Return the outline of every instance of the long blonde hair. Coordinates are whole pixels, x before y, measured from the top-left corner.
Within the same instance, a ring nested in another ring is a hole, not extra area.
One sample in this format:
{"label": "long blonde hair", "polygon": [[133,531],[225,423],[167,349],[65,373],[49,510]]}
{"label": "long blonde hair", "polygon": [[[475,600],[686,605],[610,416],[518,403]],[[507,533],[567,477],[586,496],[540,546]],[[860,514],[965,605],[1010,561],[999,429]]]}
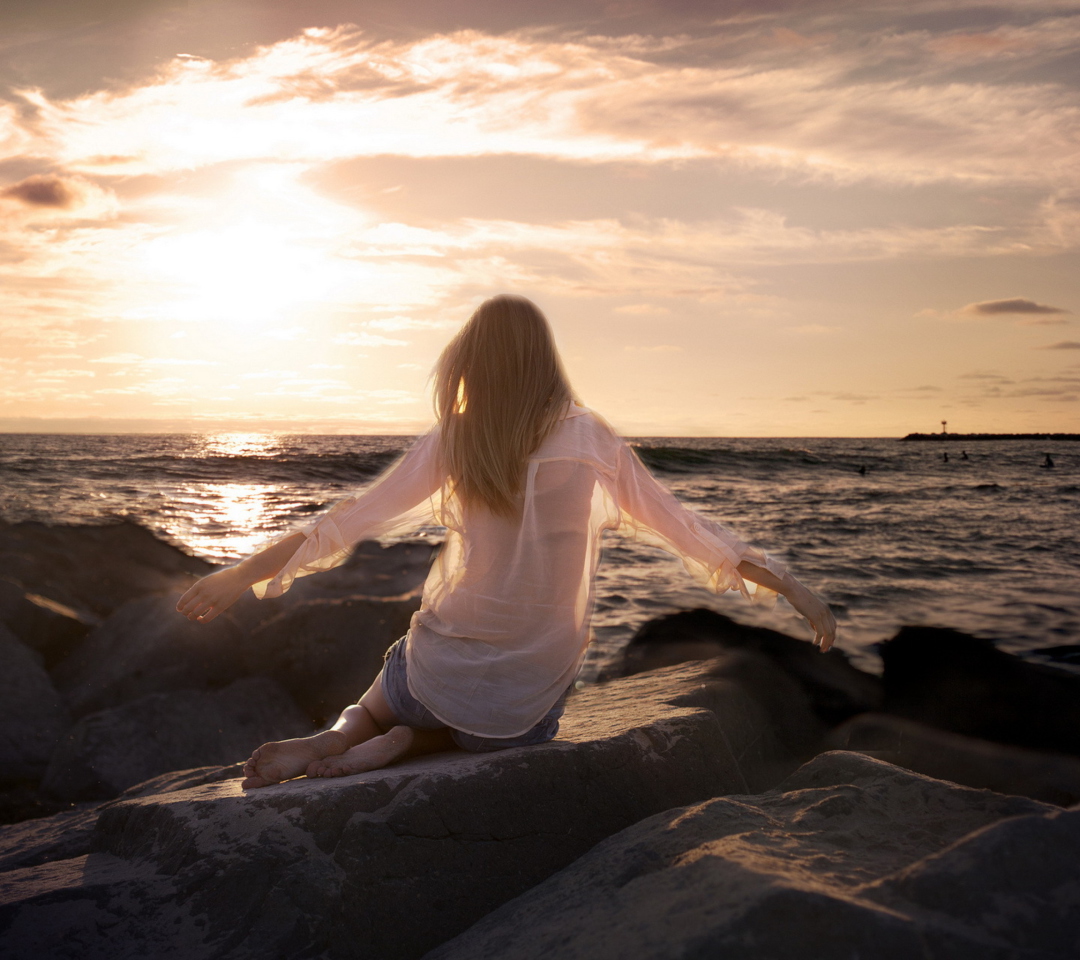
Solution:
{"label": "long blonde hair", "polygon": [[434,407],[440,423],[440,453],[453,489],[465,504],[483,503],[493,512],[507,517],[515,513],[515,499],[521,489],[525,462],[561,418],[573,397],[546,317],[532,301],[520,296],[498,295],[482,303],[442,353],[434,371]]}

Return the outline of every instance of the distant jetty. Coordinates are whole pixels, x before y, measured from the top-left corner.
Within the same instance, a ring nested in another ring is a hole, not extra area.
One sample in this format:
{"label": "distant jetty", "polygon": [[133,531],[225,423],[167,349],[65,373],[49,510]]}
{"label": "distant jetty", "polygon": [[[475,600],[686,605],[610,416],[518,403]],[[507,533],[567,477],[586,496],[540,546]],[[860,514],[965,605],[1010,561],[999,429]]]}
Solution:
{"label": "distant jetty", "polygon": [[967,442],[986,441],[1080,441],[1080,434],[1062,433],[1035,433],[1013,434],[981,433],[950,434],[946,433],[911,433],[900,439],[904,441]]}

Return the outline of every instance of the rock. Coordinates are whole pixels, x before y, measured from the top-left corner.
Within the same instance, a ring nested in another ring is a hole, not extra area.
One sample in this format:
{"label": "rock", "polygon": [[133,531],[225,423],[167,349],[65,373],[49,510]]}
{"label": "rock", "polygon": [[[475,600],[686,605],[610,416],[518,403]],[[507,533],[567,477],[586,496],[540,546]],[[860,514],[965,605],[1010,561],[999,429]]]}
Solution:
{"label": "rock", "polygon": [[346,599],[319,599],[297,604],[256,629],[245,643],[245,671],[271,676],[288,690],[317,725],[334,718],[346,706],[357,701],[380,672],[385,651],[408,630],[411,616],[420,606],[419,596],[408,599],[358,597]]}
{"label": "rock", "polygon": [[824,724],[833,726],[858,713],[879,708],[882,694],[879,679],[852,666],[844,653],[835,647],[823,654],[810,643],[764,628],[743,625],[711,610],[700,608],[650,620],[640,628],[627,646],[619,674],[625,675],[685,661],[711,658],[731,649],[750,650],[770,658],[803,687],[815,712]]}
{"label": "rock", "polygon": [[240,630],[226,615],[204,624],[189,621],[175,611],[178,594],[163,597],[151,596],[129,601],[101,623],[53,673],[55,683],[76,717],[116,706],[151,693],[221,687],[245,674]]}
{"label": "rock", "polygon": [[1032,749],[1080,755],[1080,675],[1049,665],[1032,663],[996,649],[990,641],[943,628],[905,627],[892,639],[879,646],[884,667],[884,712],[964,735]]}
{"label": "rock", "polygon": [[318,574],[297,579],[282,597],[259,600],[249,591],[228,611],[231,617],[244,631],[250,631],[300,604],[319,599],[344,599],[354,597],[407,600],[417,598],[438,548],[426,542],[400,542],[385,547],[376,541],[360,541],[345,564]]}
{"label": "rock", "polygon": [[203,576],[214,569],[209,563],[190,556],[157,538],[143,527],[127,521],[105,525],[47,525],[32,521],[10,524],[0,521],[0,567],[5,576],[22,584],[27,591],[43,596],[78,611],[80,615],[105,616],[127,601],[140,596],[184,590],[195,578]]}
{"label": "rock", "polygon": [[215,692],[188,690],[148,695],[119,707],[87,715],[77,722],[55,750],[41,785],[44,794],[64,800],[88,800],[115,797],[121,791],[167,772],[202,766],[228,764],[246,759],[254,748],[268,741],[310,735],[315,730],[284,689],[268,678],[246,678]]}
{"label": "rock", "polygon": [[605,960],[654,960],[695,957],[849,960],[853,957],[899,960],[933,956],[961,960],[1074,957],[1080,944],[1074,909],[1080,893],[1074,864],[1080,852],[1080,817],[1022,798],[1000,796],[936,781],[857,754],[834,752],[816,757],[774,792],[755,797],[722,797],[655,815],[604,841],[572,865],[488,916],[466,933],[428,954],[425,960]]}
{"label": "rock", "polygon": [[[90,853],[97,820],[102,810],[118,800],[101,803],[81,803],[71,809],[27,822],[0,826],[0,874],[20,868],[84,856]],[[240,776],[240,764],[231,764],[227,766],[211,766],[167,773],[138,784],[124,791],[118,799],[168,793]]]}
{"label": "rock", "polygon": [[39,595],[26,593],[18,583],[0,578],[0,622],[7,626],[15,636],[25,644],[43,654],[45,665],[50,669],[67,655],[97,620]]}
{"label": "rock", "polygon": [[9,958],[159,958],[327,957],[417,958],[504,902],[574,861],[604,837],[659,811],[722,793],[763,788],[762,760],[773,762],[783,751],[760,726],[760,708],[732,682],[710,678],[706,665],[688,664],[587,689],[571,697],[559,738],[548,744],[483,755],[446,754],[410,761],[382,771],[334,780],[299,780],[243,794],[234,780],[114,802],[101,808],[88,855],[27,866],[0,875],[0,934]]}
{"label": "rock", "polygon": [[853,718],[830,733],[827,743],[832,748],[864,752],[925,775],[972,787],[989,789],[999,793],[1024,796],[1065,807],[1080,802],[1080,760],[1069,755],[1045,753],[1008,746],[944,731],[905,719],[884,714],[866,713]]}
{"label": "rock", "polygon": [[66,709],[43,666],[41,655],[24,645],[4,626],[0,624],[0,782],[41,778],[54,748],[70,724]]}
{"label": "rock", "polygon": [[805,688],[771,657],[750,649],[728,650],[704,665],[705,674],[711,679],[725,681],[736,686],[756,704],[760,711],[756,721],[781,748],[774,771],[767,779],[776,782],[796,765],[817,753],[829,729],[816,714]]}

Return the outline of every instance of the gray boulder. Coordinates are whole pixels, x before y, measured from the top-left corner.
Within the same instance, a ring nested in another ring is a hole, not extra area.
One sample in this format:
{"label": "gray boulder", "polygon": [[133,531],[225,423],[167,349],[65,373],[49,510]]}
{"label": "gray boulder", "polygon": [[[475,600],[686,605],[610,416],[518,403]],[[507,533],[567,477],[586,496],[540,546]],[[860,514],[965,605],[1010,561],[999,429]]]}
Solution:
{"label": "gray boulder", "polygon": [[548,744],[485,755],[445,754],[407,762],[385,770],[334,780],[297,780],[243,794],[236,779],[117,801],[100,808],[88,854],[44,862],[41,836],[33,847],[37,863],[0,875],[0,932],[9,958],[167,958],[236,960],[249,957],[416,958],[573,861],[603,838],[656,812],[723,793],[763,789],[783,750],[763,727],[761,708],[732,682],[714,678],[698,663],[613,682],[572,696],[559,738]]}
{"label": "gray boulder", "polygon": [[66,709],[43,666],[41,655],[24,644],[0,623],[0,782],[40,778],[46,769],[51,753],[70,724]]}
{"label": "gray boulder", "polygon": [[202,766],[227,764],[246,759],[254,748],[268,741],[310,735],[315,729],[285,691],[268,678],[246,678],[214,692],[190,690],[148,695],[119,707],[84,716],[69,731],[54,752],[40,788],[47,795],[66,800],[87,800],[115,797],[121,791],[168,772]]}
{"label": "gray boulder", "polygon": [[312,600],[295,605],[257,628],[244,643],[245,668],[248,672],[272,677],[288,690],[316,724],[322,725],[363,694],[381,669],[385,652],[392,643],[406,633],[413,613],[419,608],[419,596],[406,599],[369,597]]}
{"label": "gray boulder", "polygon": [[828,747],[863,752],[929,776],[972,787],[990,789],[999,793],[1019,795],[1063,806],[1080,803],[1080,760],[1072,756],[1028,750],[952,733],[886,714],[866,713],[853,718],[830,733],[827,742]]}
{"label": "gray boulder", "polygon": [[857,754],[833,752],[814,758],[774,792],[755,797],[721,797],[653,816],[598,845],[570,867],[496,911],[461,936],[428,954],[425,960],[605,960],[654,960],[699,957],[849,960],[853,957],[899,960],[933,956],[961,960],[1076,957],[1080,943],[1074,908],[1080,894],[1074,863],[1080,854],[1080,811],[1067,813],[1024,798],[1006,797],[936,781]]}
{"label": "gray boulder", "polygon": [[225,616],[204,624],[189,621],[174,610],[179,594],[167,596],[151,596],[129,601],[101,623],[54,671],[53,679],[75,717],[119,705],[148,694],[194,688],[201,689],[223,686],[245,674],[241,649],[241,630]]}
{"label": "gray boulder", "polygon": [[229,615],[244,631],[250,631],[300,604],[319,599],[339,599],[358,597],[405,600],[418,597],[438,546],[421,541],[403,542],[383,546],[376,541],[361,541],[347,560],[340,566],[318,574],[297,579],[282,597],[259,600],[249,591],[230,609]]}
{"label": "gray boulder", "polygon": [[5,625],[26,645],[42,653],[46,667],[50,668],[66,656],[96,621],[61,604],[38,595],[25,592],[20,584],[0,578],[0,623]]}
{"label": "gray boulder", "polygon": [[713,658],[730,651],[742,651],[770,659],[788,676],[801,686],[813,710],[823,725],[833,726],[858,713],[880,708],[883,686],[878,678],[851,665],[846,655],[836,647],[824,654],[810,643],[769,629],[741,624],[712,610],[697,608],[660,617],[643,624],[628,644],[621,660],[613,669],[614,674],[624,676],[681,662]]}
{"label": "gray boulder", "polygon": [[77,803],[62,812],[16,823],[0,825],[0,877],[21,868],[86,856],[92,849],[97,821],[103,809],[123,799],[169,793],[240,776],[240,764],[231,764],[227,766],[211,766],[171,772],[150,779],[127,789],[114,801]]}
{"label": "gray boulder", "polygon": [[879,645],[884,671],[884,712],[960,734],[1025,748],[1080,756],[1080,675],[1067,669],[1029,661],[997,649],[992,641],[942,627],[903,627],[895,637]]}
{"label": "gray boulder", "polygon": [[10,524],[0,521],[0,568],[7,577],[21,583],[27,591],[49,598],[90,617],[107,615],[126,601],[143,595],[174,592],[215,569],[209,563],[191,556],[154,536],[150,531],[132,522],[125,521],[103,525],[49,525],[32,521]]}

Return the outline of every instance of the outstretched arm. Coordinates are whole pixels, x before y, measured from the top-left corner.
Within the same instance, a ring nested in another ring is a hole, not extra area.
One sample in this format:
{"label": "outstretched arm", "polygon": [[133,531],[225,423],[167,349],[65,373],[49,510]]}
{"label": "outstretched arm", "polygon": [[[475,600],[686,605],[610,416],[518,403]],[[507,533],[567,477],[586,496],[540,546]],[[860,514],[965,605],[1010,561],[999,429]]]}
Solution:
{"label": "outstretched arm", "polygon": [[810,622],[815,634],[813,642],[826,652],[835,641],[836,623],[829,606],[778,564],[743,542],[730,531],[686,507],[652,475],[628,446],[622,446],[618,468],[618,492],[624,527],[639,539],[659,546],[681,557],[688,570],[698,580],[721,592],[726,589],[744,589],[741,578],[784,596],[796,611]]}
{"label": "outstretched arm", "polygon": [[742,561],[737,568],[741,576],[785,597],[794,609],[809,622],[815,633],[814,644],[819,646],[823,652],[828,651],[835,640],[836,626],[835,618],[829,606],[803,584],[787,572],[781,579],[768,570],[749,561]]}
{"label": "outstretched arm", "polygon": [[331,568],[347,559],[353,545],[360,539],[414,529],[431,518],[430,499],[441,486],[441,476],[437,466],[437,435],[434,430],[422,438],[392,467],[361,495],[341,501],[321,517],[233,566],[209,575],[196,583],[180,599],[176,609],[193,621],[208,623],[233,604],[248,588],[254,588],[257,597],[281,595],[296,577]]}
{"label": "outstretched arm", "polygon": [[235,565],[213,573],[201,579],[185,592],[178,602],[176,609],[190,620],[206,623],[212,620],[238,600],[241,595],[254,584],[274,577],[286,564],[306,538],[305,533],[297,532],[256,553]]}

